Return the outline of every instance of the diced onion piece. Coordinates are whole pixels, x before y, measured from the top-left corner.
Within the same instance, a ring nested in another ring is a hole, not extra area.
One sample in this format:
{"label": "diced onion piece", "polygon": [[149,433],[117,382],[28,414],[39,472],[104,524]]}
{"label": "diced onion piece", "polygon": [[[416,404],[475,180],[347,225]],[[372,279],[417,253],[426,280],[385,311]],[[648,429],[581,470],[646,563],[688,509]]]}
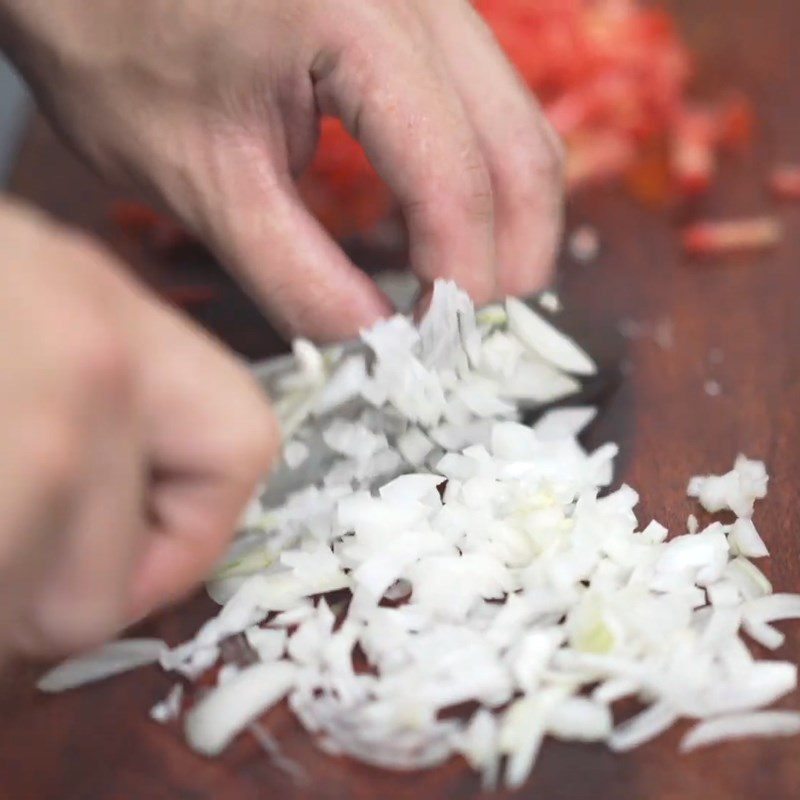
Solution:
{"label": "diced onion piece", "polygon": [[572,741],[605,741],[611,733],[613,724],[612,717],[608,706],[594,700],[582,697],[571,697],[559,704],[550,714],[548,720],[548,732],[557,738]]}
{"label": "diced onion piece", "polygon": [[509,328],[520,341],[545,360],[566,372],[578,375],[594,375],[597,370],[595,363],[574,341],[559,331],[523,302],[510,296],[506,301]]}
{"label": "diced onion piece", "polygon": [[532,696],[525,696],[517,700],[509,707],[504,716],[500,736],[500,750],[508,755],[505,777],[505,785],[511,789],[520,787],[525,781],[530,773],[537,758],[544,737],[548,716],[564,695],[563,689],[549,689]]}
{"label": "diced onion piece", "polygon": [[412,427],[408,431],[398,438],[397,445],[399,451],[408,463],[415,467],[421,466],[434,447],[434,445],[430,438],[426,435],[418,428]]}
{"label": "diced onion piece", "polygon": [[769,623],[777,621],[793,619],[800,619],[800,594],[792,594],[783,593],[764,596],[751,600],[744,606],[744,616],[747,621]]}
{"label": "diced onion piece", "polygon": [[182,684],[175,684],[164,699],[152,707],[150,711],[150,718],[161,724],[165,724],[174,721],[179,717],[183,700],[184,688]]}
{"label": "diced onion piece", "polygon": [[774,195],[780,199],[789,200],[800,200],[800,165],[796,164],[783,164],[774,168],[770,174],[769,179],[769,185]]}
{"label": "diced onion piece", "polygon": [[689,752],[698,748],[733,739],[752,737],[794,736],[800,733],[800,713],[789,711],[762,711],[746,714],[730,715],[702,722],[696,726],[682,739],[680,747],[682,752]]}
{"label": "diced onion piece", "polygon": [[169,648],[163,641],[156,639],[124,639],[101,646],[94,650],[66,661],[45,673],[37,682],[38,689],[45,692],[60,692],[98,681],[144,666],[158,662],[163,653]]}
{"label": "diced onion piece", "polygon": [[609,747],[616,752],[623,752],[633,749],[658,736],[672,726],[679,716],[669,705],[663,702],[659,702],[652,705],[642,712],[620,724],[612,733],[609,738]]}
{"label": "diced onion piece", "polygon": [[760,558],[769,556],[769,552],[766,546],[755,527],[751,519],[747,518],[739,518],[734,523],[731,531],[729,535],[729,541],[735,553],[750,558]]}
{"label": "diced onion piece", "polygon": [[188,742],[195,751],[207,756],[215,756],[222,752],[238,733],[283,698],[292,687],[296,674],[296,667],[285,661],[253,665],[243,670],[234,677],[211,691],[196,704],[187,715],[185,723],[185,732]]}
{"label": "diced onion piece", "polygon": [[738,556],[728,563],[723,572],[723,577],[735,585],[745,599],[751,599],[770,594],[773,586],[763,573],[751,562],[743,556]]}
{"label": "diced onion piece", "polygon": [[744,629],[752,639],[764,647],[771,650],[775,650],[781,647],[785,640],[785,635],[766,622],[745,618],[743,625]]}
{"label": "diced onion piece", "polygon": [[556,409],[549,411],[541,417],[533,427],[533,431],[541,441],[556,441],[571,437],[578,436],[584,429],[590,425],[597,415],[597,409],[593,407],[574,407],[572,408]]}
{"label": "diced onion piece", "polygon": [[289,442],[284,446],[283,457],[286,464],[290,469],[294,469],[298,467],[308,458],[309,452],[308,445],[302,442],[294,440]]}

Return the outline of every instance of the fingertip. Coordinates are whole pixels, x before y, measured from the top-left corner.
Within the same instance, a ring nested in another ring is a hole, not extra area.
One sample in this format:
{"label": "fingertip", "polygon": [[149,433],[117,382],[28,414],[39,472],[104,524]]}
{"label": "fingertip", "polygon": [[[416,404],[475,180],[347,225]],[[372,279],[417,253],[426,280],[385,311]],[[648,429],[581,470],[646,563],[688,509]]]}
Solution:
{"label": "fingertip", "polygon": [[543,290],[552,280],[555,274],[560,238],[560,227],[555,219],[543,222],[539,228],[539,234],[532,238],[524,231],[520,234],[509,233],[498,237],[498,258],[500,265],[498,272],[498,297],[513,296],[524,297]]}
{"label": "fingertip", "polygon": [[[354,264],[303,205],[299,197],[287,190],[271,197],[269,220],[256,222],[238,219],[220,236],[222,256],[239,274],[278,331],[288,339],[302,336],[319,343],[328,343],[356,337],[361,328],[368,327],[392,312],[392,305],[371,279]],[[250,201],[242,207],[252,207],[257,201]]]}

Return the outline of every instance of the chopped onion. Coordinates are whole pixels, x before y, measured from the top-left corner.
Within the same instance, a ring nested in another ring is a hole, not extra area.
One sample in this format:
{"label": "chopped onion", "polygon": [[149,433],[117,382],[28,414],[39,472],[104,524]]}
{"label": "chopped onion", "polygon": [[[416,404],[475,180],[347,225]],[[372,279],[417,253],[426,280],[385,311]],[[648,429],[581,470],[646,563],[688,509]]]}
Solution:
{"label": "chopped onion", "polygon": [[743,623],[744,629],[753,640],[770,650],[775,650],[781,647],[785,640],[785,635],[766,622],[746,618]]}
{"label": "chopped onion", "polygon": [[769,556],[769,552],[766,546],[755,527],[751,519],[744,517],[736,520],[733,525],[729,536],[729,540],[732,550],[737,554],[751,558],[760,558]]}
{"label": "chopped onion", "polygon": [[182,705],[184,693],[184,688],[182,684],[175,684],[164,699],[152,707],[150,711],[150,718],[161,724],[165,724],[174,721],[179,717]]}
{"label": "chopped onion", "polygon": [[795,619],[800,619],[800,594],[774,594],[750,600],[744,607],[744,616],[746,620],[753,622],[767,623],[784,620]]}
{"label": "chopped onion", "polygon": [[748,714],[730,715],[702,722],[696,726],[682,739],[680,747],[682,752],[688,752],[698,748],[732,739],[755,737],[793,736],[800,733],[800,713],[789,711],[762,711]]}
{"label": "chopped onion", "polygon": [[666,703],[661,702],[655,704],[618,726],[609,737],[609,745],[613,751],[621,752],[633,749],[660,735],[677,721],[679,714]]}
{"label": "chopped onion", "polygon": [[[655,520],[640,529],[635,511],[640,495],[626,484],[609,492],[617,446],[610,442],[589,453],[577,438],[596,415],[593,408],[552,409],[531,427],[521,423],[523,409],[571,394],[596,367],[581,349],[518,300],[476,314],[468,297],[450,282],[436,282],[429,312],[419,327],[399,314],[362,333],[365,353],[319,352],[306,342],[295,345],[297,369],[280,380],[276,404],[291,432],[282,469],[247,511],[241,536],[216,572],[210,591],[224,606],[191,640],[175,647],[118,643],[98,661],[77,660],[43,682],[46,689],[62,688],[148,661],[193,680],[219,665],[215,688],[200,697],[184,719],[187,739],[198,752],[216,756],[241,730],[251,729],[275,758],[275,746],[254,720],[282,699],[323,750],[389,769],[422,770],[461,753],[487,786],[521,787],[533,768],[545,736],[582,741],[605,741],[615,751],[627,751],[659,735],[681,717],[704,720],[687,739],[686,748],[735,735],[789,732],[794,719],[757,712],[795,689],[798,669],[791,662],[754,659],[742,637],[773,649],[785,638],[772,623],[800,617],[800,595],[772,594],[771,584],[750,559],[768,555],[750,518],[755,502],[766,494],[768,478],[764,464],[739,456],[730,473],[692,478],[689,489],[709,511],[731,509],[739,516],[733,526],[715,522],[701,531],[693,517],[676,537]],[[628,696],[643,704],[642,712],[613,728],[609,705]],[[181,712],[176,689],[152,713],[167,720]],[[232,637],[245,648],[242,663],[228,657]],[[453,712],[465,704],[475,707],[469,720]]]}
{"label": "chopped onion", "polygon": [[38,689],[45,692],[59,692],[102,680],[115,675],[157,662],[167,649],[166,643],[157,639],[127,639],[110,643],[64,662],[44,674],[37,682]]}
{"label": "chopped onion", "polygon": [[608,706],[597,701],[581,697],[572,697],[565,700],[552,711],[548,719],[548,732],[557,738],[573,741],[605,741],[612,732],[612,717]]}
{"label": "chopped onion", "polygon": [[570,339],[556,329],[535,312],[532,308],[516,298],[510,297],[506,301],[509,329],[528,347],[535,353],[556,367],[566,372],[578,375],[591,375],[597,372],[596,366],[590,357]]}
{"label": "chopped onion", "polygon": [[218,755],[240,731],[286,695],[294,683],[297,668],[286,662],[271,662],[251,666],[208,693],[187,715],[185,725],[186,738],[192,748],[206,756]]}

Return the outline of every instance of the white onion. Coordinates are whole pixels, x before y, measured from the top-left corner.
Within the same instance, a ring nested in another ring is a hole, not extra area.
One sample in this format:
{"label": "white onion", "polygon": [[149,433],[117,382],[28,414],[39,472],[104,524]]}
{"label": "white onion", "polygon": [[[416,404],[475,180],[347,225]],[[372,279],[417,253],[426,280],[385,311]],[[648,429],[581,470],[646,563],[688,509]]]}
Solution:
{"label": "white onion", "polygon": [[612,716],[607,704],[599,702],[596,698],[592,700],[581,697],[571,697],[559,704],[550,714],[548,720],[548,732],[557,738],[573,741],[605,741],[612,732]]}
{"label": "white onion", "polygon": [[101,680],[143,666],[156,663],[167,649],[166,643],[157,639],[129,639],[113,642],[64,662],[44,674],[37,682],[38,689],[45,692],[58,692],[74,688]]}
{"label": "white onion", "polygon": [[211,691],[188,713],[185,723],[185,731],[188,743],[198,752],[210,756],[219,754],[240,731],[285,696],[293,684],[297,668],[286,662],[272,662],[253,665]]}
{"label": "white onion", "polygon": [[765,623],[793,619],[800,619],[800,594],[775,594],[764,596],[748,601],[744,608],[744,615],[746,620]]}
{"label": "white onion", "polygon": [[586,353],[571,340],[552,326],[527,305],[515,298],[507,298],[506,305],[509,328],[525,345],[554,366],[566,372],[581,375],[593,375],[596,371],[596,366]]}
{"label": "white onion", "polygon": [[697,725],[682,739],[680,747],[682,752],[688,752],[698,748],[732,739],[752,737],[760,737],[791,736],[800,734],[800,713],[788,711],[764,711],[747,714],[732,715],[706,721]]}
{"label": "white onion", "polygon": [[184,688],[182,684],[174,684],[165,698],[150,709],[150,718],[162,725],[175,720],[180,716],[184,693]]}
{"label": "white onion", "polygon": [[783,644],[785,640],[785,635],[767,622],[745,618],[743,625],[744,629],[752,639],[767,649],[774,650],[780,648]]}
{"label": "white onion", "polygon": [[609,745],[612,750],[619,752],[627,751],[635,748],[658,736],[672,726],[680,715],[666,703],[660,702],[653,705],[618,726],[609,737]]}
{"label": "white onion", "polygon": [[713,513],[729,508],[740,517],[751,517],[755,500],[763,498],[767,491],[768,476],[763,462],[748,459],[740,454],[734,463],[734,469],[723,475],[695,476],[690,480],[687,491],[688,495],[697,498],[706,510]]}
{"label": "white onion", "polygon": [[736,520],[733,525],[729,537],[729,541],[733,551],[737,554],[751,558],[760,558],[769,556],[769,552],[766,546],[755,527],[751,519],[744,517]]}
{"label": "white onion", "polygon": [[[615,751],[626,751],[658,736],[681,717],[705,720],[688,738],[688,747],[736,734],[791,733],[792,719],[755,713],[796,688],[798,668],[789,662],[755,659],[743,641],[745,635],[771,649],[785,637],[772,623],[800,617],[800,595],[777,594],[752,560],[768,555],[750,516],[768,486],[764,464],[739,456],[730,473],[692,478],[689,490],[709,511],[732,509],[739,517],[732,526],[714,522],[701,531],[692,516],[676,537],[655,520],[640,530],[635,511],[640,496],[630,485],[609,492],[617,446],[609,442],[588,453],[577,439],[596,414],[593,408],[552,409],[531,427],[522,423],[516,400],[544,404],[574,391],[595,366],[582,350],[517,300],[475,314],[468,297],[450,282],[436,282],[430,310],[419,328],[399,314],[362,333],[369,355],[320,354],[308,343],[295,346],[299,369],[281,380],[285,393],[276,403],[291,429],[284,467],[245,516],[245,530],[217,571],[211,592],[225,605],[190,641],[154,654],[164,669],[194,679],[217,664],[229,638],[243,634],[256,665],[223,664],[216,689],[201,697],[185,719],[191,746],[208,755],[218,754],[238,732],[249,728],[275,752],[253,720],[287,695],[290,709],[323,750],[386,768],[412,770],[434,766],[459,753],[483,776],[484,786],[520,786],[529,776],[546,735],[578,741],[605,741]],[[627,696],[643,704],[641,713],[613,728],[609,705]],[[180,710],[173,697],[155,715],[168,719]],[[450,712],[465,703],[477,706],[469,721]],[[311,486],[307,478],[316,468],[320,478]]]}

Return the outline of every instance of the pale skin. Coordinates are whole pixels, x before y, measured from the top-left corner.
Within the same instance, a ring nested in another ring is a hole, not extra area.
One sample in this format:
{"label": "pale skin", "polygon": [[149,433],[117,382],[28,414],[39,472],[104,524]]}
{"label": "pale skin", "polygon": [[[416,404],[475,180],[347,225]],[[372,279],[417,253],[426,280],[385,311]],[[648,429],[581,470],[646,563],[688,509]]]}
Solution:
{"label": "pale skin", "polygon": [[[427,286],[437,277],[454,278],[481,304],[499,295],[532,293],[546,283],[561,233],[561,148],[535,102],[466,0],[99,0],[0,0],[0,46],[25,74],[51,121],[92,166],[113,180],[137,185],[173,211],[247,287],[283,333],[327,341],[350,337],[391,310],[385,296],[346,257],[302,205],[293,182],[313,158],[321,112],[341,117],[397,197],[409,229],[411,267]],[[136,284],[102,247],[12,203],[0,203],[0,503],[0,649],[30,655],[64,653],[101,641],[154,609],[181,596],[206,574],[232,534],[240,511],[277,452],[280,437],[266,401],[236,358]]]}

